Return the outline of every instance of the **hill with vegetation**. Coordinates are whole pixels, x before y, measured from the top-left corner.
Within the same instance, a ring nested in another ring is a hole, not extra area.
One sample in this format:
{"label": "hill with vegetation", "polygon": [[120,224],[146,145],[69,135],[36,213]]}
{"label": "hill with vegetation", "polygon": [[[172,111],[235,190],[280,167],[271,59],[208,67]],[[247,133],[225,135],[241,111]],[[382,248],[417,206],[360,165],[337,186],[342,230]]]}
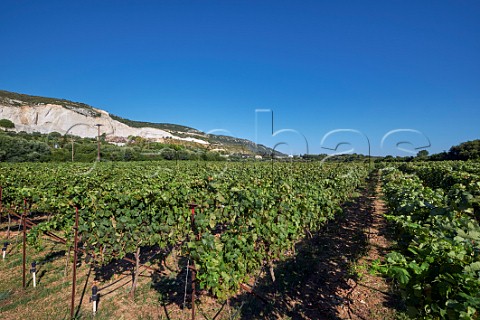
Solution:
{"label": "hill with vegetation", "polygon": [[[99,125],[105,142],[128,147],[141,141],[151,146],[157,143],[162,146],[171,145],[181,146],[195,152],[216,152],[225,157],[231,156],[245,158],[257,156],[271,157],[273,150],[265,146],[256,144],[249,140],[221,135],[207,134],[194,128],[177,124],[144,122],[140,121],[130,120],[86,104],[63,99],[35,96],[0,90],[0,127],[11,132],[22,133],[21,138],[26,139],[25,134],[33,134],[48,135],[54,133],[82,138],[96,139]],[[275,151],[277,157],[284,156],[281,152]]]}

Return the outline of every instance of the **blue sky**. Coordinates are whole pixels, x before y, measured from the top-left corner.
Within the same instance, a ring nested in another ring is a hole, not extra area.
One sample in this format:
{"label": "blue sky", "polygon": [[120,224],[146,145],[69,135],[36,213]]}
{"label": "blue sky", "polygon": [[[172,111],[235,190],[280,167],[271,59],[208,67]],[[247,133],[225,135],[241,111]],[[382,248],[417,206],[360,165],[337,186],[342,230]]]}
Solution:
{"label": "blue sky", "polygon": [[[0,2],[0,89],[36,95],[64,98],[89,104],[130,119],[188,125],[207,132],[215,129],[272,146],[284,142],[278,149],[290,153],[323,153],[343,142],[337,150],[366,153],[369,138],[372,154],[410,155],[396,146],[398,142],[405,149],[415,152],[414,148],[429,145],[429,153],[441,152],[460,142],[479,138],[480,94],[480,1],[146,1],[6,1]],[[269,109],[274,111],[274,132],[289,129],[272,137],[271,114],[255,111]]]}

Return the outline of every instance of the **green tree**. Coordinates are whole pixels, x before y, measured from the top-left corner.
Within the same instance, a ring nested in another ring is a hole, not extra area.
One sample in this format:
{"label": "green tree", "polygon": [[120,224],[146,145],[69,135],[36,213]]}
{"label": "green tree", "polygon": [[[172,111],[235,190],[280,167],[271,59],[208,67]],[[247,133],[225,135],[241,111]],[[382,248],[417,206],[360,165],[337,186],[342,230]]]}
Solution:
{"label": "green tree", "polygon": [[176,157],[176,151],[174,149],[168,148],[163,148],[161,151],[161,155],[163,159],[170,160],[174,160]]}
{"label": "green tree", "polygon": [[5,130],[6,131],[8,130],[6,129],[11,129],[15,128],[15,126],[13,122],[7,119],[1,119],[0,122],[0,127],[4,128]]}
{"label": "green tree", "polygon": [[35,141],[29,141],[25,139],[17,137],[11,137],[7,135],[0,135],[0,161],[17,162],[23,162],[27,161],[31,162],[46,161],[50,160],[50,149],[46,143]]}
{"label": "green tree", "polygon": [[476,159],[480,158],[480,140],[476,139],[478,140],[469,141],[459,144],[461,145],[451,147],[451,148],[448,153],[448,157],[453,160],[463,160]]}
{"label": "green tree", "polygon": [[426,150],[420,150],[417,154],[417,158],[427,158],[429,154],[430,153]]}

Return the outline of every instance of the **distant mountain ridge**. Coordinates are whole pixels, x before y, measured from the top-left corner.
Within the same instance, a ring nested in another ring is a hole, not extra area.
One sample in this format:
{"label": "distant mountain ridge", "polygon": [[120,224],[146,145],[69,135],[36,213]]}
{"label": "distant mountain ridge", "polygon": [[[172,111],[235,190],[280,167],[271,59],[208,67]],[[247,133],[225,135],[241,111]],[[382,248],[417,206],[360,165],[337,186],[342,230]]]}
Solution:
{"label": "distant mountain ridge", "polygon": [[[96,137],[98,133],[98,126],[100,126],[101,133],[106,135],[106,140],[116,144],[121,143],[133,136],[138,136],[152,141],[163,142],[174,140],[197,145],[210,150],[220,150],[227,153],[248,154],[254,155],[271,156],[272,149],[245,139],[221,135],[206,134],[199,130],[187,126],[165,123],[154,123],[130,120],[107,112],[84,103],[69,101],[70,100],[36,96],[0,90],[0,119],[8,119],[14,123],[16,132],[24,131],[29,133],[38,132],[46,134],[56,132],[63,134],[70,134],[82,137]],[[276,156],[285,156],[281,152],[274,151]]]}

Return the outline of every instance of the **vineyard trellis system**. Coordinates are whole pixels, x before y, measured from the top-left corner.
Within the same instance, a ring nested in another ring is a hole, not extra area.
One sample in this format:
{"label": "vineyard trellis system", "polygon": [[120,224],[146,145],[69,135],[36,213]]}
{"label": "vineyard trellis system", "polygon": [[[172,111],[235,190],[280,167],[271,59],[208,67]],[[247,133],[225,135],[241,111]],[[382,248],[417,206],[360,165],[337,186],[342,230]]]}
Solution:
{"label": "vineyard trellis system", "polygon": [[[192,288],[192,318],[195,314],[196,287],[204,290],[223,301],[243,290],[255,294],[248,284],[255,272],[268,265],[274,280],[273,263],[292,254],[296,243],[318,229],[341,210],[340,205],[347,200],[368,174],[368,169],[362,164],[333,165],[277,163],[274,176],[266,164],[257,164],[253,167],[233,164],[216,164],[200,167],[188,163],[180,170],[172,170],[157,163],[99,164],[88,175],[86,166],[35,164],[36,170],[30,165],[11,165],[0,173],[1,209],[10,216],[22,219],[26,240],[35,247],[42,247],[43,234],[73,249],[74,261],[79,251],[92,258],[96,263],[106,264],[115,259],[123,259],[134,264],[135,272],[138,277],[138,267],[161,273],[157,268],[139,263],[142,246],[156,246],[163,248],[179,246],[183,255],[188,257]],[[32,216],[45,216],[45,221],[35,223],[26,216],[27,208]],[[22,216],[14,211],[23,203],[25,211]],[[76,234],[84,247],[77,247]],[[135,259],[128,258],[126,254],[133,254]],[[137,283],[133,278],[132,291]]]}

